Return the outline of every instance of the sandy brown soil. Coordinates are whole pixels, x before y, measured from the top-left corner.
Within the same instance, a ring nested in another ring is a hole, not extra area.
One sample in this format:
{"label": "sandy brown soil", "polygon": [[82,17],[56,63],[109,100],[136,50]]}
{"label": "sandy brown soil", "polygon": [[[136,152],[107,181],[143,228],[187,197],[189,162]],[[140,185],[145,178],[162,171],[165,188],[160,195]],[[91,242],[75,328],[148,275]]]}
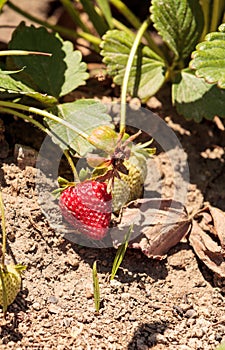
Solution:
{"label": "sandy brown soil", "polygon": [[[43,137],[37,132],[36,137],[29,138],[32,127],[26,123],[4,118],[6,130],[5,135],[9,142],[10,150],[8,158],[2,160],[0,173],[7,218],[7,231],[9,236],[8,259],[28,265],[24,276],[22,290],[14,303],[10,306],[6,321],[1,316],[1,349],[8,349],[153,349],[195,349],[214,350],[216,345],[225,339],[224,313],[225,308],[223,291],[214,284],[213,273],[204,266],[196,257],[189,243],[186,239],[170,250],[166,260],[158,261],[147,258],[137,250],[128,250],[114,283],[109,283],[109,276],[116,251],[112,248],[104,249],[93,249],[79,246],[64,239],[60,233],[53,231],[44,217],[38,204],[35,188],[36,168],[28,167],[22,170],[17,164],[12,154],[15,143],[23,143],[38,149]],[[176,132],[187,154],[191,175],[188,195],[187,208],[191,214],[201,207],[206,201],[224,210],[223,192],[224,174],[224,132],[220,130],[214,122],[204,122],[199,125],[186,121],[175,113],[166,99],[169,91],[165,90],[158,100],[162,99],[167,107],[162,106],[156,110]],[[92,264],[97,259],[101,292],[101,307],[99,315],[95,314],[92,285]],[[165,179],[164,196],[170,196],[171,182],[168,178],[168,168],[163,151],[157,156],[162,166],[161,170]]]}
{"label": "sandy brown soil", "polygon": [[[3,116],[5,129],[4,137],[9,146],[8,156],[2,151],[0,162],[0,180],[6,212],[8,240],[7,261],[24,264],[28,267],[24,274],[22,289],[15,301],[9,308],[6,320],[0,315],[0,349],[14,349],[101,350],[214,350],[218,344],[225,340],[225,304],[224,289],[219,287],[214,275],[196,256],[187,237],[171,249],[165,259],[161,261],[150,259],[137,250],[128,249],[123,262],[114,281],[110,283],[109,277],[116,252],[115,248],[97,249],[83,247],[64,239],[60,233],[53,230],[38,204],[35,182],[36,167],[28,166],[24,169],[19,166],[14,156],[15,144],[19,143],[33,148],[38,151],[44,136],[27,123]],[[176,134],[187,156],[190,172],[190,181],[186,205],[188,211],[191,215],[207,202],[225,211],[225,198],[224,185],[225,181],[224,160],[225,142],[223,124],[205,121],[200,124],[185,121],[183,117],[177,115],[170,102],[168,87],[148,102],[148,107],[166,121]],[[99,97],[105,102],[115,98],[116,90],[111,88],[110,81],[100,81],[92,78],[86,86],[78,90],[71,98],[90,97]],[[170,197],[172,185],[166,154],[160,151],[155,157],[160,165],[161,176],[164,180],[163,197]],[[101,294],[101,306],[99,314],[95,313],[92,283],[92,264],[97,259]]]}

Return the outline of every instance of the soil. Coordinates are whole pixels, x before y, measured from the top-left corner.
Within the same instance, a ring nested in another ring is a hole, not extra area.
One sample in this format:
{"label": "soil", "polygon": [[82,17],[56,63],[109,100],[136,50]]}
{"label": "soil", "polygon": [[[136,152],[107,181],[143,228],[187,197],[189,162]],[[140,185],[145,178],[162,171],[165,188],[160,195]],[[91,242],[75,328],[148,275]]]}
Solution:
{"label": "soil", "polygon": [[[0,349],[11,349],[104,350],[149,350],[215,350],[216,346],[225,340],[225,299],[223,287],[219,287],[213,274],[196,256],[187,237],[169,251],[166,258],[160,261],[148,258],[137,249],[128,249],[121,266],[114,281],[109,281],[112,265],[116,252],[114,248],[97,249],[80,246],[69,241],[59,232],[54,230],[44,215],[38,203],[38,195],[35,187],[36,167],[29,165],[25,166],[14,154],[15,144],[20,144],[31,147],[38,151],[45,136],[27,123],[3,116],[5,145],[9,144],[9,153],[5,147],[0,160],[0,179],[5,207],[8,237],[7,262],[21,263],[27,266],[23,279],[22,289],[13,304],[9,306],[6,320],[0,312]],[[223,123],[217,119],[196,124],[179,116],[171,105],[168,86],[148,102],[148,108],[159,115],[177,135],[187,156],[190,172],[190,180],[186,205],[188,213],[192,214],[208,203],[225,211],[225,198],[224,185],[225,181],[224,160],[225,141]],[[77,90],[70,98],[89,97],[100,98],[103,102],[115,100],[116,90],[112,88],[110,79],[101,81],[93,77],[85,87]],[[160,164],[161,177],[165,179],[163,196],[169,198],[173,184],[169,175],[169,166],[164,152],[159,152],[156,157]],[[101,297],[101,307],[99,313],[95,313],[92,282],[92,265],[97,260]]]}

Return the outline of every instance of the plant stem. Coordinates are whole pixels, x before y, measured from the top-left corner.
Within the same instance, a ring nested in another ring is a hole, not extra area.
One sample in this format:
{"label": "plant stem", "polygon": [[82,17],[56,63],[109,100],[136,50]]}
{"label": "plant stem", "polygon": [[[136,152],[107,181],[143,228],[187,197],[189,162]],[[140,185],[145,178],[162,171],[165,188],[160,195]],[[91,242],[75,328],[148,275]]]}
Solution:
{"label": "plant stem", "polygon": [[209,31],[210,25],[210,15],[211,0],[202,0],[200,3],[201,5],[204,17],[204,26],[203,31],[201,35],[200,42],[204,40],[205,36]]}
{"label": "plant stem", "polygon": [[219,22],[220,18],[222,15],[224,11],[224,0],[213,0],[213,3],[212,16],[210,28],[210,32],[216,31],[218,26],[219,26]]}
{"label": "plant stem", "polygon": [[[7,107],[11,108],[16,109],[22,110],[27,112],[36,114],[54,121],[72,130],[82,137],[86,140],[88,139],[88,135],[84,132],[80,130],[65,120],[59,117],[44,110],[39,109],[34,107],[30,107],[20,104],[12,102],[4,101],[0,101],[0,106]],[[34,124],[35,124],[34,119],[30,118],[30,121]]]}
{"label": "plant stem", "polygon": [[5,214],[3,201],[2,196],[1,185],[0,188],[0,204],[1,220],[2,238],[2,256],[1,263],[4,269],[5,263],[6,245],[7,238],[6,229]]}
{"label": "plant stem", "polygon": [[94,45],[96,45],[95,47],[99,52],[98,46],[101,42],[100,38],[97,37],[91,34],[84,32],[79,32],[79,33],[74,30],[71,30],[61,26],[57,25],[50,24],[49,22],[42,20],[32,15],[18,7],[9,1],[8,0],[7,4],[11,9],[32,21],[48,28],[54,30],[52,31],[58,32],[73,40],[79,38],[77,37],[81,37],[88,41]]}
{"label": "plant stem", "polygon": [[98,262],[94,261],[92,270],[93,284],[94,297],[95,307],[96,312],[99,312],[100,306],[100,292],[99,281],[97,271],[97,263]]}
{"label": "plant stem", "polygon": [[125,131],[126,121],[126,98],[128,86],[129,78],[134,58],[144,32],[146,31],[148,27],[150,22],[149,19],[148,19],[143,22],[143,23],[137,33],[135,38],[131,49],[130,52],[127,63],[123,80],[121,95],[121,110],[120,129],[120,133],[123,135]]}
{"label": "plant stem", "polygon": [[76,168],[72,159],[70,155],[68,150],[65,150],[64,152],[64,156],[65,155],[70,166],[74,176],[74,180],[77,182],[81,182],[80,181]]}
{"label": "plant stem", "polygon": [[[40,123],[34,119],[26,115],[12,109],[8,108],[0,107],[0,112],[4,113],[11,114],[18,117],[23,119],[31,123],[37,127],[42,131],[51,137],[57,137],[57,135],[53,135],[50,130],[46,128]],[[75,166],[72,160],[68,150],[64,150],[63,152],[66,157],[69,164],[72,170],[74,177],[74,179],[78,182],[80,182],[78,174]],[[0,207],[1,205],[1,197],[0,199]]]}
{"label": "plant stem", "polygon": [[[109,0],[112,5],[116,7],[116,8],[126,19],[136,30],[139,30],[142,24],[140,21],[128,7],[120,0]],[[148,33],[145,33],[144,35],[147,41],[150,48],[161,57],[165,60],[165,57],[163,53],[153,40],[151,37],[152,36]],[[128,27],[125,31],[129,30]],[[150,21],[150,18],[147,19]]]}
{"label": "plant stem", "polygon": [[37,52],[33,51],[17,50],[4,50],[0,51],[0,56],[11,56],[9,55],[18,56],[34,55],[51,56],[53,55],[51,53]]}
{"label": "plant stem", "polygon": [[52,137],[53,135],[50,131],[50,130],[46,128],[41,124],[39,122],[32,118],[27,115],[21,113],[10,108],[0,107],[0,112],[9,114],[14,115],[27,121],[31,123],[37,127],[45,133]]}
{"label": "plant stem", "polygon": [[79,0],[79,1],[82,5],[83,9],[88,15],[94,27],[99,35],[100,36],[101,36],[108,30],[108,26],[103,18],[98,14],[92,1],[90,0]]}
{"label": "plant stem", "polygon": [[116,8],[127,20],[135,29],[137,29],[141,26],[141,22],[140,21],[133,13],[122,1],[118,0],[109,0],[112,5],[116,7]]}
{"label": "plant stem", "polygon": [[113,19],[113,23],[115,28],[125,32],[129,34],[129,35],[133,35],[133,32],[127,27],[119,21],[117,19],[113,18],[112,21]]}
{"label": "plant stem", "polygon": [[90,31],[83,21],[80,19],[80,15],[79,13],[73,4],[70,0],[60,0],[61,3],[68,14],[75,24],[76,25],[80,27],[83,31],[90,34]]}

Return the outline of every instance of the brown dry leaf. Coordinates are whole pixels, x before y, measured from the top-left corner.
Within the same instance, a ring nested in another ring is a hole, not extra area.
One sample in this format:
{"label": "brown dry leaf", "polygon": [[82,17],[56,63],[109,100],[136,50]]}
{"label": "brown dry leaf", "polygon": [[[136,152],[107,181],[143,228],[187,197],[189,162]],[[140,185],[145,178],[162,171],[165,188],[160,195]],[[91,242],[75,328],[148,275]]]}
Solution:
{"label": "brown dry leaf", "polygon": [[225,233],[224,229],[225,225],[225,213],[219,209],[211,206],[207,206],[197,213],[194,218],[192,228],[189,239],[192,246],[194,250],[197,255],[206,265],[210,269],[220,277],[225,279]]}
{"label": "brown dry leaf", "polygon": [[123,242],[123,239],[131,224],[133,224],[133,231],[130,238],[129,247],[142,250],[145,255],[152,258],[161,259],[165,257],[170,248],[176,245],[188,232],[191,226],[191,221],[188,217],[186,209],[181,203],[170,199],[157,199],[143,199],[135,201],[129,206],[123,209],[121,221],[117,227],[112,230],[111,235],[114,246],[117,247]]}

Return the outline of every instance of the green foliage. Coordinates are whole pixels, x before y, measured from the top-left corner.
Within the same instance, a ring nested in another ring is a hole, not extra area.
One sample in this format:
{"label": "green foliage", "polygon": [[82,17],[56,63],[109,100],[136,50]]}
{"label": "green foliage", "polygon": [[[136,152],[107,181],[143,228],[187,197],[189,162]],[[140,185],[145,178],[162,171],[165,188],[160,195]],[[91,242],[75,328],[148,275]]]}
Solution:
{"label": "green foliage", "polygon": [[[78,100],[74,102],[61,104],[54,108],[53,112],[61,118],[66,121],[70,124],[86,134],[90,135],[92,130],[98,126],[110,124],[111,119],[106,113],[106,109],[104,105],[92,99],[87,99],[85,100]],[[91,152],[93,149],[93,147],[86,139],[67,127],[60,124],[56,121],[49,120],[48,118],[45,118],[46,123],[53,134],[53,141],[57,143],[60,146],[62,150],[71,149],[79,154],[79,155],[84,156],[87,152]]]}
{"label": "green foliage", "polygon": [[204,79],[197,78],[193,71],[186,69],[187,70],[182,70],[181,74],[177,77],[177,81],[173,83],[172,90],[172,98],[178,112],[186,117],[188,120],[192,119],[197,122],[201,121],[203,117],[208,119],[212,119],[216,115],[225,118],[225,91],[220,89],[215,85],[209,84],[204,81]]}
{"label": "green foliage", "polygon": [[209,83],[218,84],[218,87],[225,89],[225,25],[219,27],[219,32],[214,32],[207,35],[204,42],[198,44],[196,48],[197,49],[192,55],[193,60],[190,63],[190,67],[196,70],[196,74],[198,77],[202,77]]}
{"label": "green foliage", "polygon": [[[93,146],[87,141],[87,137],[96,126],[110,124],[112,118],[107,115],[104,105],[95,100],[82,100],[69,103],[63,103],[59,104],[59,99],[75,89],[79,86],[84,85],[89,75],[86,71],[86,64],[81,61],[81,53],[77,50],[74,51],[72,43],[68,41],[63,41],[58,34],[51,34],[43,27],[38,28],[25,26],[22,22],[13,33],[9,46],[11,50],[29,50],[33,52],[50,53],[52,56],[36,55],[27,55],[25,51],[22,55],[8,56],[4,70],[0,70],[0,93],[2,98],[10,100],[19,97],[17,101],[21,104],[9,102],[0,101],[0,111],[7,113],[13,114],[13,108],[15,109],[14,113],[19,117],[26,119],[51,135],[54,142],[58,144],[64,151],[68,150],[83,155],[92,150]],[[40,114],[44,119],[47,130],[39,123],[27,115],[18,113],[17,109],[27,112]],[[34,104],[34,99],[42,104],[39,107],[48,109],[49,112],[40,109],[29,107]],[[26,105],[21,103],[26,95]]]}
{"label": "green foliage", "polygon": [[[224,0],[152,0],[147,21],[153,25],[156,30],[157,42],[146,27],[142,34],[143,38],[134,54],[130,72],[127,66],[134,45],[135,35],[133,29],[138,30],[142,25],[140,21],[121,0],[98,0],[94,3],[90,0],[80,0],[82,5],[98,35],[93,35],[85,23],[81,22],[77,9],[71,5],[70,0],[60,0],[63,6],[80,30],[73,32],[67,28],[52,25],[47,22],[42,22],[54,31],[74,38],[80,36],[92,43],[92,48],[99,52],[99,42],[103,60],[107,67],[108,72],[116,84],[123,86],[125,73],[129,71],[128,92],[133,96],[138,96],[144,103],[166,83],[170,82],[172,89],[172,100],[179,113],[184,115],[188,119],[193,119],[199,122],[204,118],[212,119],[215,114],[224,118],[225,101],[223,91],[219,90],[225,88],[225,24],[219,26],[225,20],[225,5]],[[8,81],[5,77],[0,87],[0,91],[12,96],[16,95],[31,97],[46,105],[58,104],[58,99],[83,84],[88,77],[85,64],[81,60],[81,52],[74,50],[70,42],[62,40],[59,35],[49,33],[43,28],[27,27],[22,23],[16,30],[8,48],[47,52],[52,53],[52,57],[24,56],[16,56],[7,58],[7,70],[22,70],[16,74],[8,76]],[[5,5],[40,24],[41,20],[37,19],[10,2],[2,0],[0,4],[0,9]],[[128,27],[112,16],[111,3],[133,28]],[[192,73],[186,69],[191,68]]]}
{"label": "green foliage", "polygon": [[[128,84],[128,91],[133,95],[138,95],[141,99],[145,100],[150,96],[157,92],[163,83],[165,79],[166,68],[165,63],[160,56],[159,56],[152,50],[148,46],[140,45],[136,55],[135,56],[132,67]],[[103,40],[101,45],[102,49],[101,54],[104,56],[103,61],[107,65],[108,73],[114,77],[114,82],[119,85],[122,85],[126,65],[134,39],[134,35],[117,30],[108,31],[103,37]]]}
{"label": "green foliage", "polygon": [[[128,90],[133,96],[137,96],[144,102],[151,96],[157,92],[163,84],[169,81],[172,86],[172,100],[178,112],[188,118],[199,122],[204,118],[211,119],[216,115],[224,118],[225,105],[224,94],[219,88],[224,88],[225,72],[225,51],[223,26],[220,27],[220,32],[208,34],[205,42],[197,43],[205,30],[204,21],[205,13],[197,0],[165,0],[159,1],[153,0],[150,9],[150,17],[156,30],[162,39],[162,44],[156,48],[146,36],[147,42],[140,44],[133,62],[128,83]],[[134,37],[132,33],[116,30],[111,30],[106,33],[101,44],[103,60],[107,66],[108,73],[112,76],[116,84],[122,85],[129,56],[133,46]],[[223,5],[215,2],[213,9],[220,17],[223,12]],[[193,54],[190,66],[193,71],[187,70],[192,52],[197,44],[196,50]],[[219,19],[213,14],[215,24]]]}
{"label": "green foliage", "polygon": [[203,29],[203,13],[197,0],[170,0],[164,1],[152,0],[152,5],[150,9],[151,14],[151,18],[154,24],[154,26],[162,37],[164,41],[172,51],[174,53],[176,60],[183,60],[188,57],[198,41]]}
{"label": "green foliage", "polygon": [[16,77],[12,77],[18,80],[35,90],[58,98],[67,94],[79,86],[85,84],[85,80],[89,77],[86,71],[86,64],[81,61],[81,53],[78,51],[74,51],[72,43],[68,41],[64,41],[57,35],[49,33],[44,27],[37,28],[25,26],[25,24],[21,23],[14,32],[11,40],[9,43],[9,49],[20,49],[36,51],[49,52],[53,55],[51,57],[39,56],[12,56],[8,58],[7,65],[7,69],[21,69],[22,67],[26,67],[22,72],[18,73]]}

